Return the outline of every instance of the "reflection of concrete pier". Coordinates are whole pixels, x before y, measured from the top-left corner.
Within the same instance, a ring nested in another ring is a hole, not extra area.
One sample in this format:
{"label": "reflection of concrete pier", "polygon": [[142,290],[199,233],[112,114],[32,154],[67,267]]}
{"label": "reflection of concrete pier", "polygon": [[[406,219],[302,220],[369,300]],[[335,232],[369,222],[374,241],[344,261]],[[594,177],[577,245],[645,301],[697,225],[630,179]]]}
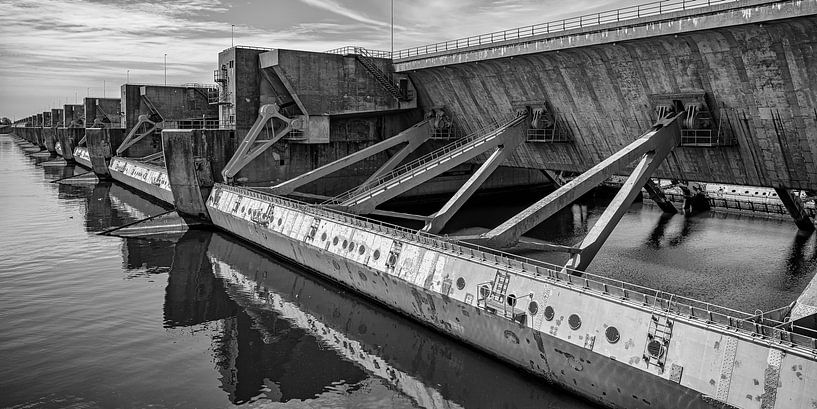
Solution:
{"label": "reflection of concrete pier", "polygon": [[[557,390],[551,391],[494,361],[484,359],[468,348],[388,311],[352,296],[344,296],[328,284],[293,271],[289,267],[216,233],[212,239],[207,254],[216,275],[223,280],[231,297],[247,312],[263,338],[280,336],[268,325],[281,321],[269,319],[271,313],[314,338],[346,360],[351,362],[384,381],[425,408],[448,408],[455,407],[476,408],[557,406],[564,408],[584,406]],[[492,377],[470,376],[478,373],[493,373]]]}

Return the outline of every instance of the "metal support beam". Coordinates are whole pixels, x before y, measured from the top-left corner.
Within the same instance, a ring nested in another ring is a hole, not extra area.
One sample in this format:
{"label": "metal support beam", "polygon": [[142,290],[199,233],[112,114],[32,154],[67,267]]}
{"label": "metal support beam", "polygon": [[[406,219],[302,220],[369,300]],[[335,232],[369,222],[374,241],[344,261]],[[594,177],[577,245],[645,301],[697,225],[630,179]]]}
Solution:
{"label": "metal support beam", "polygon": [[335,172],[341,169],[359,162],[367,158],[403,143],[409,143],[398,154],[392,157],[392,159],[408,149],[414,150],[431,136],[429,121],[425,120],[390,138],[332,162],[281,183],[272,187],[273,194],[286,195],[291,194],[298,188]]}
{"label": "metal support beam", "polygon": [[[275,104],[265,104],[259,110],[259,115],[255,122],[241,143],[233,156],[222,171],[222,175],[225,182],[231,183],[237,173],[258,156],[291,131],[295,129],[300,129],[304,126],[300,120],[288,118],[280,113],[279,107]],[[283,129],[275,130],[273,126],[273,136],[268,139],[258,140],[267,123],[273,118],[277,118],[286,124]]]}
{"label": "metal support beam", "polygon": [[496,127],[478,132],[468,137],[459,139],[437,150],[406,164],[368,184],[364,184],[360,187],[335,198],[335,206],[347,211],[359,214],[368,214],[373,212],[377,206],[449,170],[501,145],[511,144],[513,139],[524,139],[523,130],[528,124],[523,114],[514,118]]}
{"label": "metal support beam", "polygon": [[439,233],[456,213],[465,203],[482,185],[499,166],[502,163],[511,155],[522,142],[525,139],[521,137],[513,138],[512,137],[505,140],[505,144],[497,146],[486,161],[479,168],[441,209],[432,215],[432,219],[424,226],[423,230],[433,233]]}
{"label": "metal support beam", "polygon": [[[664,152],[669,153],[672,149],[680,144],[680,123],[678,119],[687,115],[683,112],[671,117],[661,119],[648,131],[629,145],[619,151],[513,217],[475,240],[496,248],[506,248],[513,247],[522,235],[583,195],[613,175],[622,173],[627,165],[642,157],[649,152]],[[655,160],[660,163],[665,157],[656,157]]]}
{"label": "metal support beam", "polygon": [[[157,128],[157,123],[149,119],[148,115],[139,115],[137,123],[130,131],[126,137],[116,150],[116,156],[122,156],[125,151],[148,135],[152,134]],[[142,133],[138,133],[140,127],[145,124],[149,124],[149,129]]]}
{"label": "metal support beam", "polygon": [[641,191],[641,187],[645,185],[652,174],[660,165],[676,145],[667,144],[661,146],[654,151],[646,153],[639,162],[629,177],[600,217],[579,245],[581,252],[572,256],[564,266],[570,269],[584,271],[593,259],[638,195]]}
{"label": "metal support beam", "polygon": [[796,225],[800,230],[810,232],[815,230],[815,225],[806,211],[800,198],[792,194],[788,189],[778,187],[774,187],[778,196],[794,220]]}
{"label": "metal support beam", "polygon": [[674,204],[671,203],[666,197],[663,192],[660,188],[652,179],[648,179],[644,185],[644,188],[647,192],[650,197],[665,213],[674,214],[678,213],[678,211]]}
{"label": "metal support beam", "polygon": [[384,175],[392,171],[397,166],[407,157],[426,141],[431,137],[431,129],[428,121],[423,121],[422,133],[417,135],[413,138],[407,139],[408,144],[391,157],[376,171],[361,185],[365,186],[373,182]]}

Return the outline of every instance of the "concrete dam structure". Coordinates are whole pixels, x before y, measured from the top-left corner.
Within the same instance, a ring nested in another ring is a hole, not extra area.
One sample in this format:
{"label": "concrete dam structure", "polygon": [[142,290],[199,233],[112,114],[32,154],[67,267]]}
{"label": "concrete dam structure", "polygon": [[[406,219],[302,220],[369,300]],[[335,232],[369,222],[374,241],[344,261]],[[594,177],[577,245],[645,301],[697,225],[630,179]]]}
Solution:
{"label": "concrete dam structure", "polygon": [[[176,209],[187,220],[221,229],[533,375],[609,408],[815,408],[817,393],[817,278],[796,301],[769,311],[743,312],[586,271],[627,210],[642,195],[647,195],[667,214],[678,213],[658,179],[669,179],[684,187],[699,182],[772,188],[803,235],[814,234],[815,225],[804,206],[817,189],[817,0],[682,0],[655,3],[393,52],[346,47],[321,53],[280,48],[232,47],[220,53],[213,80],[219,85],[186,90],[125,84],[121,100],[85,99],[83,136],[72,153],[76,162]],[[480,190],[517,188],[548,183],[554,189],[486,233],[443,236],[452,217]],[[524,234],[614,176],[621,176],[620,188],[586,236],[574,246],[530,241]],[[28,142],[50,149],[47,129],[56,121],[78,123],[69,106],[29,118],[19,132]],[[446,202],[432,214],[411,214],[389,207],[402,198],[443,193]],[[274,279],[239,277],[226,262],[210,257],[228,288],[281,285]],[[254,299],[241,300],[246,305],[273,303],[280,312],[308,328],[310,313],[279,299]],[[545,263],[503,250],[534,249],[564,254],[564,263]]]}
{"label": "concrete dam structure", "polygon": [[490,121],[521,109],[540,110],[542,126],[549,123],[560,137],[537,142],[534,135],[508,161],[514,166],[583,172],[614,153],[656,120],[661,110],[677,101],[685,107],[699,103],[693,122],[673,159],[662,165],[656,175],[660,177],[732,184],[814,190],[817,186],[817,71],[817,58],[812,50],[817,40],[817,4],[813,1],[787,2],[726,2],[703,9],[683,10],[619,22],[598,24],[590,18],[589,26],[546,34],[543,27],[534,29],[538,34],[517,40],[502,41],[504,36],[516,33],[496,33],[456,45],[444,44],[398,53],[395,57],[395,70],[410,77],[425,105],[442,107],[455,123],[470,132]]}

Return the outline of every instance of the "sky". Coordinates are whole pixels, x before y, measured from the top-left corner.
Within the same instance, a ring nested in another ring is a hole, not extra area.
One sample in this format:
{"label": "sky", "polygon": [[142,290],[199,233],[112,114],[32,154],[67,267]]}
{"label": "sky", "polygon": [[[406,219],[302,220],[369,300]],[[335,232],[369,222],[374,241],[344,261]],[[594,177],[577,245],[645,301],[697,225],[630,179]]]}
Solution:
{"label": "sky", "polygon": [[[230,47],[233,37],[236,45],[321,51],[351,45],[383,50],[391,50],[392,4],[389,0],[85,0],[0,0],[0,116],[17,119],[69,103],[82,102],[82,97],[119,97],[120,86],[127,82],[161,84],[165,82],[165,53],[167,84],[213,83],[212,75],[220,51]],[[548,21],[636,4],[639,0],[394,0],[394,49],[399,49]]]}

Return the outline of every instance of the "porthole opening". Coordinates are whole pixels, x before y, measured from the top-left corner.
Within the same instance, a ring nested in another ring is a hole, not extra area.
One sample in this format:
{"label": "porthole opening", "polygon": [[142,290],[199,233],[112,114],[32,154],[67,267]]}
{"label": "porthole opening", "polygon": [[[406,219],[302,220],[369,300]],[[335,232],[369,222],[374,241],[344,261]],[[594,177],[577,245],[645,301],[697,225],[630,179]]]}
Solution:
{"label": "porthole opening", "polygon": [[280,226],[282,225],[282,218],[279,218],[277,222],[277,225]]}
{"label": "porthole opening", "polygon": [[363,255],[365,253],[365,249],[366,250],[364,245],[360,245],[358,249],[358,253],[361,255]]}
{"label": "porthole opening", "polygon": [[349,241],[344,239],[341,246],[344,249],[346,249],[349,243],[347,242]]}
{"label": "porthole opening", "polygon": [[456,282],[457,289],[459,290],[463,290],[466,284],[466,283],[464,279],[465,278],[459,277]]}
{"label": "porthole opening", "polygon": [[517,301],[517,299],[515,295],[513,294],[511,294],[507,296],[506,301],[509,306],[513,307],[516,305]]}
{"label": "porthole opening", "polygon": [[480,286],[480,294],[482,297],[486,297],[489,295],[490,291],[488,287],[489,286],[482,285],[484,286]]}
{"label": "porthole opening", "polygon": [[609,343],[613,344],[617,343],[620,339],[620,334],[617,328],[612,326],[611,326],[607,328],[605,332],[606,338]]}
{"label": "porthole opening", "polygon": [[547,321],[550,321],[554,319],[555,313],[554,309],[550,306],[546,306],[544,313],[544,316]]}
{"label": "porthole opening", "polygon": [[336,235],[336,238],[335,236],[332,243],[334,244],[332,245],[337,245],[339,241],[339,239]]}
{"label": "porthole opening", "polygon": [[531,315],[535,315],[538,313],[538,309],[539,307],[537,302],[536,301],[532,301],[529,303],[528,310]]}
{"label": "porthole opening", "polygon": [[582,322],[580,317],[576,314],[571,314],[568,318],[568,323],[571,329],[574,330],[578,330],[581,326]]}
{"label": "porthole opening", "polygon": [[350,242],[348,246],[348,251],[354,251],[356,244],[354,242]]}
{"label": "porthole opening", "polygon": [[378,249],[374,251],[373,256],[374,260],[378,260],[379,259],[381,254],[379,249]]}
{"label": "porthole opening", "polygon": [[325,242],[327,239],[327,235],[325,231],[324,233],[322,233],[321,237],[321,241]]}

